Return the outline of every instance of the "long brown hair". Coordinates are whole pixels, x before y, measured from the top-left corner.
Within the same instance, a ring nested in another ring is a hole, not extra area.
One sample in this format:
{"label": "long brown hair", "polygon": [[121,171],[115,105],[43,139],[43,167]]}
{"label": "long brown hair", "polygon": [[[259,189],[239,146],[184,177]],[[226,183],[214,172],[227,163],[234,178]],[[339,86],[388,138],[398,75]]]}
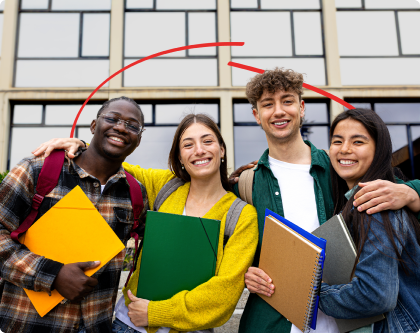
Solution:
{"label": "long brown hair", "polygon": [[[404,272],[408,275],[409,269],[399,252],[395,239],[400,243],[403,249],[411,260],[411,257],[404,247],[403,235],[399,234],[392,225],[387,211],[381,212],[382,222],[365,212],[360,212],[353,207],[354,196],[361,188],[357,186],[348,202],[344,195],[348,190],[347,184],[337,173],[330,163],[330,168],[333,191],[333,196],[335,208],[335,214],[342,213],[344,219],[353,237],[357,250],[357,255],[352,274],[353,277],[358,262],[369,232],[373,232],[371,229],[371,223],[379,223],[381,224],[395,251],[396,258],[400,263]],[[346,119],[352,119],[361,123],[366,129],[375,142],[375,153],[371,164],[366,173],[357,182],[367,182],[379,179],[390,181],[395,183],[395,179],[391,162],[392,158],[392,144],[390,135],[387,127],[383,121],[374,111],[366,109],[352,109],[338,115],[332,123],[330,131],[330,141],[338,123]],[[418,221],[410,210],[406,209],[409,218],[408,222],[416,233],[417,241],[420,245],[420,227]],[[404,230],[401,225],[400,230]],[[403,220],[398,222],[402,224]]]}
{"label": "long brown hair", "polygon": [[180,140],[182,135],[188,127],[195,123],[199,123],[207,127],[215,133],[220,146],[225,150],[224,161],[220,165],[220,173],[222,186],[227,191],[231,191],[231,187],[228,181],[227,162],[226,144],[225,143],[219,129],[214,121],[207,115],[199,113],[200,114],[190,114],[184,117],[178,126],[176,131],[174,137],[168,161],[169,169],[179,178],[187,182],[191,180],[189,173],[183,168],[179,159],[180,153]]}

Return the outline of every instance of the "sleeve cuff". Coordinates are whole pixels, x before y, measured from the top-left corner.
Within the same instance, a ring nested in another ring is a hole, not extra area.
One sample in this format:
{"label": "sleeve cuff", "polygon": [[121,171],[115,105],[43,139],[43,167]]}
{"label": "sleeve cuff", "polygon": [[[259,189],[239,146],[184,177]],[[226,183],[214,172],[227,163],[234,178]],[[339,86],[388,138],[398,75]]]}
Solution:
{"label": "sleeve cuff", "polygon": [[174,307],[168,300],[164,301],[153,301],[149,302],[148,309],[148,321],[149,327],[172,327],[174,324],[174,317],[172,312]]}
{"label": "sleeve cuff", "polygon": [[34,291],[45,291],[49,293],[52,291],[52,285],[60,270],[64,265],[64,264],[48,259],[44,258],[40,262],[37,271],[38,271],[34,282]]}

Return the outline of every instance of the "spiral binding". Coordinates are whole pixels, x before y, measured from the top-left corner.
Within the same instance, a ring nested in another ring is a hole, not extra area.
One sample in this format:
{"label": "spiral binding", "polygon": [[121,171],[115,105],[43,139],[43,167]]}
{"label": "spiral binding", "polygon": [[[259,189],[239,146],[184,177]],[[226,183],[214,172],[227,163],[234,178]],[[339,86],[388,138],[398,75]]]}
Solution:
{"label": "spiral binding", "polygon": [[303,325],[303,333],[309,332],[313,316],[313,313],[315,306],[319,289],[320,289],[322,273],[322,265],[324,258],[322,254],[317,254],[316,262],[314,268],[311,285],[310,292],[308,296],[308,299],[306,307],[304,320]]}

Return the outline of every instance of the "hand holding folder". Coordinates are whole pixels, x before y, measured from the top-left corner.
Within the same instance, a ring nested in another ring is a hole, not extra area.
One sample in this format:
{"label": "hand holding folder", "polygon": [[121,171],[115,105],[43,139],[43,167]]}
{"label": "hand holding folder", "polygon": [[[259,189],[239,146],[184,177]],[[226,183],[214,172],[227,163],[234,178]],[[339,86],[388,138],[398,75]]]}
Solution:
{"label": "hand holding folder", "polygon": [[[94,261],[98,260],[102,263],[97,267],[84,272],[87,276],[91,276],[110,261],[115,256],[124,249],[124,245],[79,186],[77,186],[66,195],[29,228],[25,234],[20,237],[20,242],[26,246],[32,252],[52,260],[66,264],[78,262]],[[50,296],[45,292],[37,292],[24,289],[41,318],[65,298],[56,290],[52,291]]]}

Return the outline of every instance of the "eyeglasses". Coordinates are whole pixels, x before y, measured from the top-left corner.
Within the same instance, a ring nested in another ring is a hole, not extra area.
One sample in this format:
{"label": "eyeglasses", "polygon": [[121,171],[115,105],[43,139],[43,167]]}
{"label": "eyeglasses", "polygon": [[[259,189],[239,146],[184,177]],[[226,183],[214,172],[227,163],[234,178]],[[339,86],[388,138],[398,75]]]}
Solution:
{"label": "eyeglasses", "polygon": [[124,123],[126,129],[131,132],[137,135],[142,133],[145,129],[144,126],[140,126],[139,123],[122,119],[112,114],[100,114],[99,117],[103,117],[106,122],[115,126],[120,125],[118,124]]}

